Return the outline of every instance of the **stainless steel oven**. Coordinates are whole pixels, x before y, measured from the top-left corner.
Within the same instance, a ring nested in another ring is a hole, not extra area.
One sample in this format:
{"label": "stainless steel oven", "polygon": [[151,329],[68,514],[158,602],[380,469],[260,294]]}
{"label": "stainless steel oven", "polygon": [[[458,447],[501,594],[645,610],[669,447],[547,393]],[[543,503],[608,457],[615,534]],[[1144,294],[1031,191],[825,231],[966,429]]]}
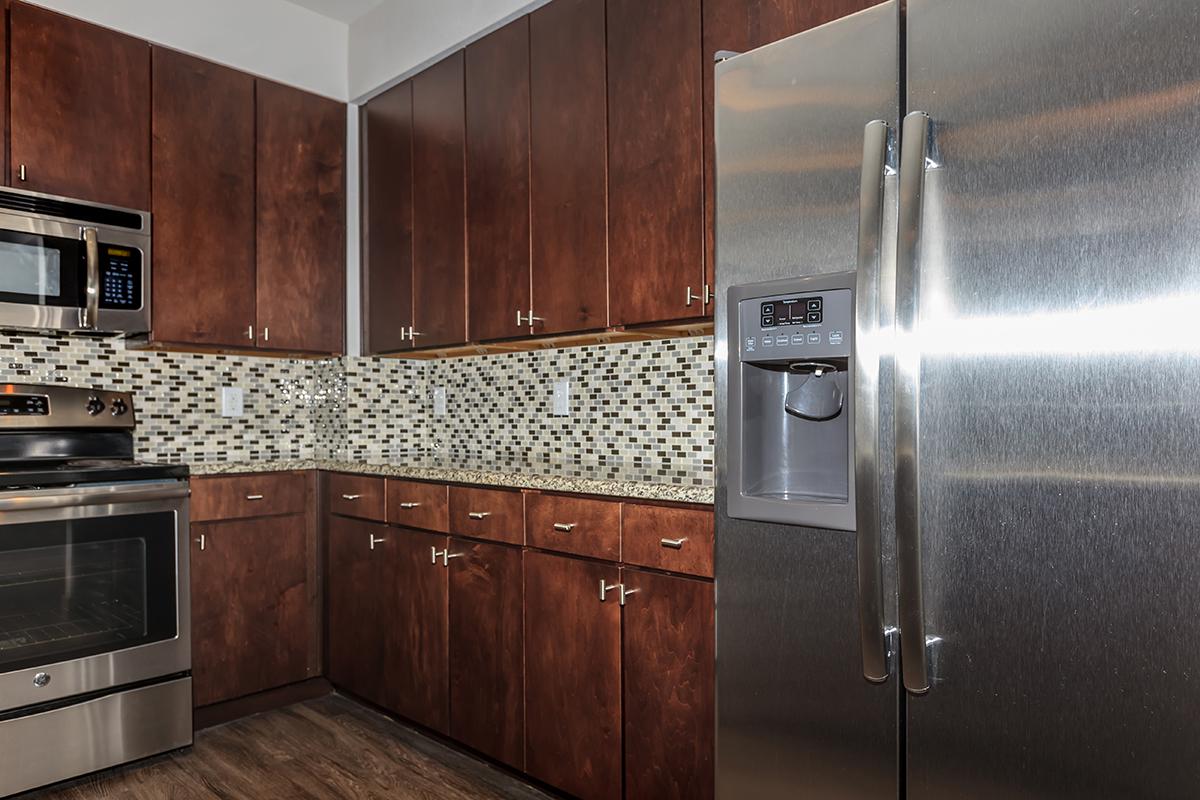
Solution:
{"label": "stainless steel oven", "polygon": [[0,328],[134,334],[150,331],[151,269],[151,226],[150,213],[13,189],[0,189]]}

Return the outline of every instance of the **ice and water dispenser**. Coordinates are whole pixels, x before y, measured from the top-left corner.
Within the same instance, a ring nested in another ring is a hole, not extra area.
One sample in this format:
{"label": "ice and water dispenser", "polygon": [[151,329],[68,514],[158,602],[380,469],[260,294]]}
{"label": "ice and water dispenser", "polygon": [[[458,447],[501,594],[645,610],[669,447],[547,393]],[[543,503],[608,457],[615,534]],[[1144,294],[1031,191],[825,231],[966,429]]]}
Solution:
{"label": "ice and water dispenser", "polygon": [[848,272],[736,286],[729,289],[729,408],[728,514],[732,517],[840,530],[855,530],[854,478],[853,295],[855,273]]}

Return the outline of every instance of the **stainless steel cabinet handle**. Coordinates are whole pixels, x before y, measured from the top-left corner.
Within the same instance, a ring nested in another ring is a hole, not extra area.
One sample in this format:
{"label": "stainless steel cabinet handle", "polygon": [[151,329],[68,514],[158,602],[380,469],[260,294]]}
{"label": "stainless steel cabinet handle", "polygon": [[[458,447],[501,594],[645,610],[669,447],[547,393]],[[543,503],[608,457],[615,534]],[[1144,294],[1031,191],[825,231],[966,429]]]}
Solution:
{"label": "stainless steel cabinet handle", "polygon": [[688,539],[684,537],[682,538],[674,539],[664,538],[660,540],[661,547],[675,549],[679,550]]}
{"label": "stainless steel cabinet handle", "polygon": [[23,182],[27,180],[27,173],[25,164],[21,164],[18,168],[18,176],[19,180]]}
{"label": "stainless steel cabinet handle", "polygon": [[399,505],[400,508],[405,509],[411,509],[419,507],[421,504],[417,502],[401,502]]}
{"label": "stainless steel cabinet handle", "polygon": [[265,342],[269,342],[269,327],[263,327],[263,339]]}
{"label": "stainless steel cabinet handle", "polygon": [[247,333],[247,337],[250,341],[254,339],[254,328],[253,324],[248,326]]}
{"label": "stainless steel cabinet handle", "polygon": [[922,590],[919,472],[919,400],[921,356],[915,345],[919,310],[919,241],[921,232],[926,169],[931,149],[931,118],[923,112],[915,111],[906,116],[903,123],[899,183],[898,228],[896,263],[895,427],[896,449],[895,487],[897,559],[902,676],[905,689],[914,694],[923,694],[930,688]]}
{"label": "stainless steel cabinet handle", "polygon": [[703,305],[706,306],[710,305],[712,302],[712,295],[711,284],[705,283],[703,287]]}
{"label": "stainless steel cabinet handle", "polygon": [[448,568],[450,559],[461,558],[466,554],[457,554],[451,553],[447,550],[440,551],[440,555],[442,559],[442,563],[444,567]]}
{"label": "stainless steel cabinet handle", "polygon": [[377,537],[373,534],[370,534],[369,539],[369,549],[374,552],[376,545],[385,542],[385,539],[382,537]]}
{"label": "stainless steel cabinet handle", "polygon": [[250,494],[245,496],[246,501],[258,501],[264,499],[264,495],[258,494]]}
{"label": "stainless steel cabinet handle", "polygon": [[341,494],[342,499],[349,501],[354,501],[361,498],[362,495],[358,494]]}
{"label": "stainless steel cabinet handle", "polygon": [[708,303],[703,296],[693,294],[691,285],[686,287],[685,302],[685,306],[692,306],[693,301],[701,300],[703,305]]}
{"label": "stainless steel cabinet handle", "polygon": [[98,231],[95,227],[83,227],[81,231],[81,237],[85,243],[86,263],[86,301],[81,313],[80,327],[84,329],[95,329],[98,319],[100,289]]}
{"label": "stainless steel cabinet handle", "polygon": [[626,600],[628,596],[635,594],[641,591],[640,589],[627,589],[624,584],[620,584],[619,599],[619,605],[623,607],[626,605]]}
{"label": "stainless steel cabinet handle", "polygon": [[577,523],[553,523],[553,529],[560,532],[569,533],[576,527]]}
{"label": "stainless steel cabinet handle", "polygon": [[199,549],[203,552],[206,548],[206,537],[203,533],[195,540],[199,545]]}
{"label": "stainless steel cabinet handle", "polygon": [[605,602],[607,593],[615,589],[619,589],[623,586],[620,583],[608,585],[604,579],[600,579],[599,584],[599,598],[600,602]]}
{"label": "stainless steel cabinet handle", "polygon": [[880,275],[883,233],[885,179],[892,136],[887,122],[875,119],[865,125],[860,191],[860,209],[855,300],[854,452],[860,637],[864,678],[875,683],[885,682],[890,674],[883,605],[882,540],[879,503],[879,412],[880,334],[879,325]]}
{"label": "stainless steel cabinet handle", "polygon": [[490,516],[490,512],[468,512],[468,518],[475,520],[482,520]]}
{"label": "stainless steel cabinet handle", "polygon": [[545,322],[544,318],[534,316],[532,308],[530,309],[528,315],[523,318],[521,310],[517,309],[517,327],[533,326],[535,322]]}

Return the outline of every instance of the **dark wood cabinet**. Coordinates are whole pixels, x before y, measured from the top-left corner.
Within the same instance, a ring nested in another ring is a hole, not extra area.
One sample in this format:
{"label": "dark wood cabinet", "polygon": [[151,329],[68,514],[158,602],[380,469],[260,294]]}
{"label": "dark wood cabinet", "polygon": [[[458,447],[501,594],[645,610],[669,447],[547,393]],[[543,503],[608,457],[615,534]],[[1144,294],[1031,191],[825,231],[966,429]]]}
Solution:
{"label": "dark wood cabinet", "polygon": [[309,678],[313,624],[309,593],[308,544],[306,515],[280,516],[196,524],[192,525],[191,581],[194,700],[197,707],[227,700]]}
{"label": "dark wood cabinet", "polygon": [[620,798],[622,790],[621,671],[621,612],[617,587],[610,590],[601,601],[601,583],[616,587],[620,580],[618,567],[528,550],[525,559],[526,769],[531,775],[585,800]]}
{"label": "dark wood cabinet", "polygon": [[394,541],[395,579],[387,589],[395,594],[387,603],[394,603],[395,616],[382,622],[392,626],[396,646],[388,653],[385,679],[389,684],[384,705],[399,714],[441,733],[449,731],[448,609],[448,571],[441,556],[433,556],[447,549],[447,537],[403,528],[391,528],[387,535]]}
{"label": "dark wood cabinet", "polygon": [[524,767],[524,707],[522,551],[518,548],[451,538],[448,564],[449,586],[449,650],[450,736],[497,760],[519,769]]}
{"label": "dark wood cabinet", "polygon": [[612,325],[623,325],[704,316],[702,90],[699,66],[701,13],[700,0],[608,0],[609,216],[609,278]]}
{"label": "dark wood cabinet", "polygon": [[152,105],[152,205],[154,229],[152,327],[154,341],[244,347],[253,345],[256,314],[255,258],[255,82],[251,75],[157,46],[153,50]]}
{"label": "dark wood cabinet", "polygon": [[605,13],[604,0],[556,0],[530,13],[531,215],[532,310],[538,321],[534,333],[551,333],[602,328],[608,325],[607,185]]}
{"label": "dark wood cabinet", "polygon": [[386,527],[378,523],[330,515],[327,519],[327,648],[326,675],[335,685],[378,705],[386,705],[388,698],[388,655],[391,648],[390,627],[394,609],[388,605],[394,585],[394,541]]}
{"label": "dark wood cabinet", "polygon": [[466,143],[467,159],[468,318],[470,339],[475,342],[529,334],[530,322],[518,322],[522,315],[530,315],[530,282],[529,161],[530,157],[529,18],[521,17],[465,48]]}
{"label": "dark wood cabinet", "polygon": [[343,351],[345,279],[345,153],[346,105],[293,88],[258,79],[257,84],[257,346],[276,350],[336,353]]}
{"label": "dark wood cabinet", "polygon": [[405,332],[413,323],[413,174],[412,147],[413,129],[412,84],[405,81],[374,98],[362,106],[360,156],[362,163],[362,225],[363,300],[365,352],[375,354],[411,349],[412,341]]}
{"label": "dark wood cabinet", "polygon": [[464,69],[463,53],[458,51],[412,78],[413,106],[413,282],[415,346],[422,347],[460,343],[466,341],[465,148]]}
{"label": "dark wood cabinet", "polygon": [[705,800],[714,796],[715,656],[713,583],[632,569],[621,570],[626,596],[623,617],[625,793],[628,798]]}
{"label": "dark wood cabinet", "polygon": [[19,188],[144,210],[150,207],[150,47],[145,41],[24,3],[15,2],[11,5],[9,38],[10,184]]}

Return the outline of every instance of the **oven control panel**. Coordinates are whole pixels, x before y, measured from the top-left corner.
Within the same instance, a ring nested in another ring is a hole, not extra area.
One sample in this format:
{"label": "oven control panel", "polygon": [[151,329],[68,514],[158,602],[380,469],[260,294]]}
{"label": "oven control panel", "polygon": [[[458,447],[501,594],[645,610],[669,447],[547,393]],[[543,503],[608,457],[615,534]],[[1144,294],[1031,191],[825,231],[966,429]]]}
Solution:
{"label": "oven control panel", "polygon": [[46,416],[49,412],[49,400],[45,394],[0,394],[0,417],[23,416]]}
{"label": "oven control panel", "polygon": [[132,429],[135,425],[133,397],[132,393],[53,385],[0,384],[0,429],[74,429],[85,428],[108,429]]}

